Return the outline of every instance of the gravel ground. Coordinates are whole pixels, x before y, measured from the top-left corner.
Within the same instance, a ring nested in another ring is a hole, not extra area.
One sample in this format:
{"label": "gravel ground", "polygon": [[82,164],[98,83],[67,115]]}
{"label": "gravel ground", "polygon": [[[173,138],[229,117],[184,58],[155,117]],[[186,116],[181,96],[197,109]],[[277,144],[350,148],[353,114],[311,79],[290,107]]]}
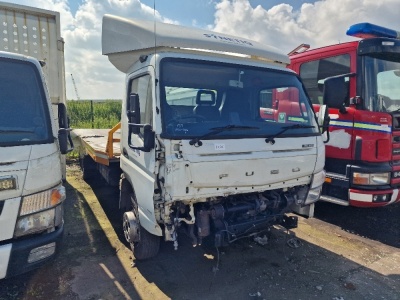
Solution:
{"label": "gravel ground", "polygon": [[192,248],[190,241],[183,233],[179,237],[179,249],[175,252],[171,243],[162,243],[159,255],[155,259],[137,263],[132,257],[130,250],[124,242],[117,210],[118,189],[105,186],[102,182],[83,182],[79,168],[75,165],[68,167],[67,190],[68,196],[65,213],[65,232],[63,246],[55,260],[42,268],[20,276],[0,281],[0,299],[178,299],[328,299],[341,300],[364,299],[400,299],[400,205],[376,209],[358,209],[333,205],[326,203],[319,203],[316,208],[316,219],[299,219],[299,227],[288,232],[280,228],[273,228],[269,235],[257,240],[243,239],[224,249],[217,249],[206,243],[200,247]]}

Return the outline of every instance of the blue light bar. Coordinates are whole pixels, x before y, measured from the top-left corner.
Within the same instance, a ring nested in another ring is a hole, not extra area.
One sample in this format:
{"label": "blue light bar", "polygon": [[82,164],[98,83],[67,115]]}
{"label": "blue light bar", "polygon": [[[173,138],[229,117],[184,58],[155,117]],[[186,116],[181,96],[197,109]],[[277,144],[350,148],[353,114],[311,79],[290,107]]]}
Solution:
{"label": "blue light bar", "polygon": [[400,32],[390,29],[376,25],[368,23],[360,23],[350,26],[346,33],[347,35],[362,38],[384,37],[391,38],[400,39]]}

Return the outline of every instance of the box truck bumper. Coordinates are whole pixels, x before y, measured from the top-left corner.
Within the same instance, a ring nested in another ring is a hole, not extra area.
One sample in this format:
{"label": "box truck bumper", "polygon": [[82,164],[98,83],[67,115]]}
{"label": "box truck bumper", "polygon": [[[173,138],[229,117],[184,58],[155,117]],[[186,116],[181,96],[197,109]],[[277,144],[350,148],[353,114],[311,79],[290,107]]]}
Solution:
{"label": "box truck bumper", "polygon": [[62,239],[64,228],[63,224],[55,231],[47,234],[35,236],[31,238],[21,240],[10,244],[0,245],[0,279],[13,276],[30,271],[41,266],[53,258],[58,250]]}

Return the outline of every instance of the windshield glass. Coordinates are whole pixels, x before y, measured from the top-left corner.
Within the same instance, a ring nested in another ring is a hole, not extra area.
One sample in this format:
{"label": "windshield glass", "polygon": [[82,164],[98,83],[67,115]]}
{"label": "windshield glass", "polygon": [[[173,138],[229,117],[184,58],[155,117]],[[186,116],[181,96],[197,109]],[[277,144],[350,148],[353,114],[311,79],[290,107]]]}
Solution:
{"label": "windshield glass", "polygon": [[0,59],[0,146],[10,146],[32,144],[50,142],[51,130],[48,111],[45,110],[46,104],[46,100],[41,82],[39,74],[34,66],[30,63],[7,59]]}
{"label": "windshield glass", "polygon": [[189,139],[198,138],[213,139],[238,137],[264,137],[273,136],[280,132],[280,137],[289,136],[302,136],[319,134],[314,115],[298,77],[291,73],[266,68],[182,59],[168,59],[162,61],[161,66],[162,72],[160,89],[163,129],[163,137]]}
{"label": "windshield glass", "polygon": [[[367,55],[365,58],[366,93],[365,97],[366,101],[367,109],[371,111],[386,112],[392,112],[400,110],[400,60],[395,61],[385,60],[381,58],[375,58]],[[394,59],[394,56],[388,56],[388,58]]]}

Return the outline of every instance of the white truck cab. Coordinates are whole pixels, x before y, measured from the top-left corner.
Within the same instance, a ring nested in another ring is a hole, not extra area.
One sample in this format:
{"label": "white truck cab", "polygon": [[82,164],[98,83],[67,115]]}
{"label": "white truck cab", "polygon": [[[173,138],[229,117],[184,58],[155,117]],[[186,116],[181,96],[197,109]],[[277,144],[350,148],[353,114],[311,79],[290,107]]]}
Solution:
{"label": "white truck cab", "polygon": [[121,124],[121,152],[120,165],[123,173],[120,185],[120,206],[125,212],[123,218],[124,233],[137,259],[147,259],[157,254],[161,235],[167,241],[172,241],[177,250],[179,228],[187,230],[192,239],[193,246],[200,245],[205,237],[213,238],[216,247],[225,246],[240,238],[266,232],[273,225],[281,225],[287,228],[297,227],[297,218],[284,213],[295,211],[304,215],[313,215],[313,205],[318,199],[325,178],[324,165],[324,146],[316,117],[300,80],[295,73],[287,69],[288,57],[275,49],[250,40],[202,30],[140,20],[129,20],[106,14],[103,18],[102,39],[103,52],[115,67],[126,74],[126,90],[122,105]]}
{"label": "white truck cab", "polygon": [[[62,179],[64,174],[63,155],[69,151],[68,141],[69,133],[65,104],[65,97],[52,97],[56,94],[63,95],[63,71],[63,48],[58,49],[59,41],[59,13],[0,2],[1,35],[0,50],[0,258],[0,279],[29,271],[42,265],[54,256],[61,240],[63,232],[63,203],[66,197]],[[47,82],[43,68],[49,70]],[[46,62],[39,62],[38,58],[45,58]],[[54,86],[55,82],[60,83],[62,87]],[[42,44],[36,44],[40,40]]]}

